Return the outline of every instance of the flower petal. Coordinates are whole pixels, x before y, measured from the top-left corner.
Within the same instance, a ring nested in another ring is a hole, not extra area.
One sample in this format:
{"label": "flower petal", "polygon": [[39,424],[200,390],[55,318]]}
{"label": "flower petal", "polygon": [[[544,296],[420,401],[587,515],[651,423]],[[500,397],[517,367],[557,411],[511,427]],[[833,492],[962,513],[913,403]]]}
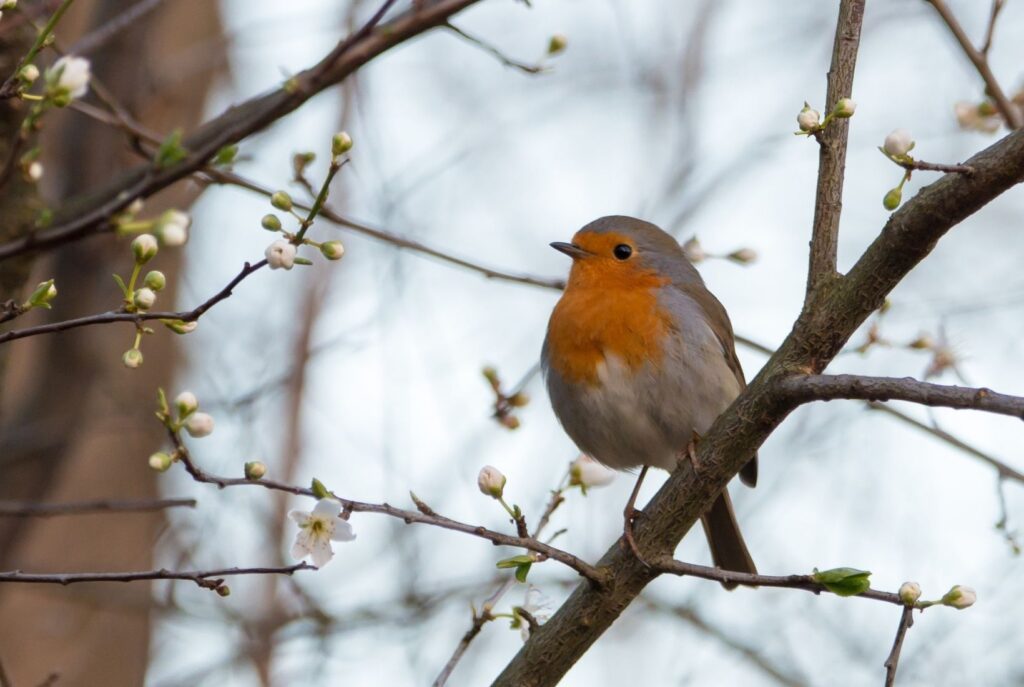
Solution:
{"label": "flower petal", "polygon": [[318,501],[313,510],[313,515],[329,518],[336,518],[341,512],[341,503],[335,499],[326,498]]}
{"label": "flower petal", "polygon": [[313,564],[318,568],[324,567],[333,557],[333,551],[330,544],[330,540],[325,537],[316,537],[311,539],[311,556]]}
{"label": "flower petal", "polygon": [[311,513],[306,511],[296,510],[291,510],[288,515],[290,518],[300,526],[306,523],[311,517]]}
{"label": "flower petal", "polygon": [[311,553],[308,543],[308,538],[306,531],[301,531],[297,533],[290,552],[293,559],[301,560]]}
{"label": "flower petal", "polygon": [[329,539],[338,542],[346,542],[354,540],[356,537],[352,526],[348,521],[337,518],[333,521],[334,527]]}

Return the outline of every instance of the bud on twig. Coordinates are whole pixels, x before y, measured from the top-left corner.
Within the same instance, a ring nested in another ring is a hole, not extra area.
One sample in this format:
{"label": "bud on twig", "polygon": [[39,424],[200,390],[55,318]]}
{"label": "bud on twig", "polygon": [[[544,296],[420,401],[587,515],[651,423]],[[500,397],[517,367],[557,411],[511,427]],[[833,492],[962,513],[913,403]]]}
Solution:
{"label": "bud on twig", "polygon": [[244,474],[246,479],[255,481],[261,479],[267,473],[267,468],[265,464],[259,461],[251,461],[244,464]]}
{"label": "bud on twig", "polygon": [[566,35],[557,32],[556,34],[552,35],[549,41],[548,50],[548,55],[553,56],[562,52],[566,49],[568,41]]}
{"label": "bud on twig", "polygon": [[174,405],[180,419],[186,418],[198,409],[198,401],[195,395],[189,391],[183,391],[174,399]]}
{"label": "bud on twig", "polygon": [[293,206],[292,200],[287,192],[283,191],[277,191],[271,195],[271,204],[276,208],[283,211],[290,211]]}
{"label": "bud on twig", "polygon": [[332,138],[332,155],[336,158],[351,150],[354,144],[352,139],[348,133],[344,131],[335,134]]}
{"label": "bud on twig", "polygon": [[195,438],[202,438],[211,434],[214,429],[214,419],[209,414],[201,412],[196,412],[191,415],[187,419],[184,426],[189,435]]}
{"label": "bud on twig", "polygon": [[340,260],[346,251],[341,241],[335,240],[323,242],[320,248],[321,253],[329,260]]}
{"label": "bud on twig", "polygon": [[156,238],[150,234],[141,234],[134,239],[131,244],[131,249],[137,264],[141,265],[150,261],[158,253],[158,243]]}
{"label": "bud on twig", "polygon": [[136,348],[131,348],[123,354],[122,361],[125,366],[131,369],[135,369],[141,366],[143,362],[143,356],[140,350]]}
{"label": "bud on twig", "polygon": [[941,604],[961,610],[972,606],[976,600],[976,593],[974,589],[970,587],[961,585],[955,585],[941,598]]}
{"label": "bud on twig", "polygon": [[153,270],[147,273],[143,281],[144,286],[154,291],[160,291],[166,287],[166,280],[165,276],[162,272]]}
{"label": "bud on twig", "polygon": [[920,585],[916,582],[907,581],[903,583],[898,590],[898,594],[902,602],[907,605],[912,605],[916,603],[921,596],[922,592]]}
{"label": "bud on twig", "polygon": [[266,230],[276,232],[282,230],[282,225],[280,220],[275,214],[267,214],[262,218],[261,223],[262,227]]}
{"label": "bud on twig", "polygon": [[164,472],[170,468],[173,462],[171,456],[163,452],[156,452],[151,455],[148,460],[149,467],[158,472]]}
{"label": "bud on twig", "polygon": [[478,477],[478,487],[483,494],[496,499],[502,498],[503,494],[503,490],[507,480],[505,476],[498,470],[491,466],[486,466],[480,470]]}

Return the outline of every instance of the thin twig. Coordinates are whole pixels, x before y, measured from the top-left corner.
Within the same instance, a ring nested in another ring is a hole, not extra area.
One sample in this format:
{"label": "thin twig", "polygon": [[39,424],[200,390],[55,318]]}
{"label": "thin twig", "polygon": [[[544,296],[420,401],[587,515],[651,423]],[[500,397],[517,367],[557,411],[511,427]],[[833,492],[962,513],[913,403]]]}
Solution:
{"label": "thin twig", "polygon": [[914,622],[913,615],[913,607],[909,606],[905,606],[903,610],[893,646],[884,664],[886,671],[885,687],[893,687],[901,651],[907,631],[912,627]]}
{"label": "thin twig", "polygon": [[[848,140],[849,119],[836,118],[826,128],[815,136],[819,143],[819,164],[808,273],[806,304],[810,303],[812,294],[820,285],[829,283],[837,274],[838,235],[842,205],[842,196]],[[826,112],[831,112],[839,100],[851,96],[865,5],[865,0],[841,0],[826,94]]]}
{"label": "thin twig", "polygon": [[[976,49],[967,36],[964,30],[944,0],[925,0],[933,6],[961,47],[964,53],[972,63],[985,83],[987,93],[992,99],[1008,127],[1012,129],[1018,129],[1024,126],[1024,117],[1003,91],[989,64],[986,53]],[[994,23],[996,10],[989,24]]]}
{"label": "thin twig", "polygon": [[[725,583],[732,583],[750,586],[784,588],[803,590],[816,594],[833,593],[823,584],[814,580],[811,575],[797,575],[775,576],[737,572],[675,560],[668,556],[646,560],[653,570],[674,575],[695,577]],[[905,605],[897,593],[869,589],[855,596],[897,605]]]}
{"label": "thin twig", "polygon": [[958,164],[933,163],[920,160],[915,160],[911,161],[905,160],[896,160],[897,164],[907,170],[933,171],[949,173],[973,174],[974,169],[968,165]]}
{"label": "thin twig", "polygon": [[452,655],[434,681],[431,687],[443,687],[446,683],[457,665],[485,624],[494,618],[486,607],[480,613],[474,613],[472,625],[463,635]]}
{"label": "thin twig", "polygon": [[19,570],[0,572],[0,583],[60,584],[64,586],[77,583],[96,582],[127,582],[162,579],[191,581],[203,588],[214,590],[223,589],[224,577],[243,575],[279,574],[290,575],[299,570],[316,570],[317,567],[301,562],[290,566],[280,567],[257,567],[241,568],[237,567],[200,571],[179,571],[163,569],[143,571],[119,572],[54,573],[50,574],[23,572]]}
{"label": "thin twig", "polygon": [[267,265],[267,260],[265,259],[253,264],[245,263],[243,268],[225,287],[192,310],[175,312],[135,312],[113,311],[16,330],[0,333],[0,344],[19,339],[64,331],[81,327],[118,322],[133,322],[139,327],[143,321],[162,320],[180,320],[186,322],[196,321],[206,312],[220,302],[232,295],[233,289],[248,276]]}
{"label": "thin twig", "polygon": [[150,512],[179,507],[195,508],[197,501],[193,498],[171,498],[152,500],[113,500],[103,499],[64,503],[43,503],[24,501],[0,501],[0,517],[47,517],[88,514],[138,512]]}
{"label": "thin twig", "polygon": [[78,40],[68,48],[67,53],[79,56],[86,56],[102,47],[158,7],[165,0],[140,0]]}
{"label": "thin twig", "polygon": [[[381,514],[400,519],[407,524],[425,524],[467,534],[491,541],[494,545],[523,548],[536,553],[538,562],[548,559],[555,560],[571,568],[594,584],[603,585],[605,580],[603,572],[574,555],[531,537],[513,536],[439,515],[401,509],[386,503],[379,504],[356,501],[335,496],[347,512],[361,512]],[[255,481],[244,478],[226,478],[207,473],[196,465],[177,433],[169,430],[169,435],[176,449],[175,455],[195,481],[217,485],[221,488],[237,486],[254,486],[306,496],[315,497],[312,489],[285,484],[271,480],[261,480]]]}
{"label": "thin twig", "polygon": [[778,389],[786,397],[799,403],[845,399],[876,401],[901,400],[929,406],[979,410],[1024,419],[1024,398],[995,392],[987,388],[975,388],[936,384],[917,380],[911,377],[897,378],[839,374],[835,375],[811,375],[790,377],[779,382]]}
{"label": "thin twig", "polygon": [[533,65],[524,63],[513,59],[507,56],[497,48],[483,40],[469,34],[447,21],[443,26],[472,45],[483,50],[497,59],[504,65],[532,75],[543,73],[546,69],[541,65]]}
{"label": "thin twig", "polygon": [[983,56],[987,57],[992,45],[995,27],[999,14],[1005,4],[1005,0],[993,0],[989,21],[987,27],[985,36],[982,47],[980,51]]}

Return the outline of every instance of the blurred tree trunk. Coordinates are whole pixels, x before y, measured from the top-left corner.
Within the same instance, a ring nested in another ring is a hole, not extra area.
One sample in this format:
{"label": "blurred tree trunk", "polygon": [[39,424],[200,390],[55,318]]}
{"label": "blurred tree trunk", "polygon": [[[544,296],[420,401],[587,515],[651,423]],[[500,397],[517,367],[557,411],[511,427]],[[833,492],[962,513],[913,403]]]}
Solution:
{"label": "blurred tree trunk", "polygon": [[[175,335],[162,328],[144,340],[145,365],[135,371],[123,368],[120,355],[133,343],[134,327],[126,323],[13,342],[6,375],[1,377],[0,498],[65,501],[93,498],[155,498],[157,485],[145,459],[164,439],[152,415],[157,386],[170,384],[174,366]],[[54,671],[68,685],[142,685],[148,657],[151,588],[145,583],[122,586],[5,586],[0,589],[0,655],[14,684],[37,684]],[[90,54],[94,73],[135,117],[157,132],[192,126],[200,119],[206,94],[226,60],[217,4],[202,0],[164,2]],[[0,521],[0,568],[40,571],[144,570],[153,566],[153,547],[164,519],[158,514],[122,514]],[[120,131],[94,123],[76,112],[48,115],[42,142],[49,194],[59,202],[103,183],[112,172],[135,159]],[[47,317],[63,319],[116,307],[120,296],[109,274],[126,272],[132,263],[126,241],[106,236],[58,250],[36,264],[35,276],[56,278],[60,295]],[[57,30],[61,46],[115,18],[137,0],[100,0],[77,3]],[[169,306],[174,300],[182,250],[165,248],[151,265],[168,275],[168,288],[159,298]],[[184,208],[192,198],[181,184],[145,207],[146,218],[169,206]],[[12,283],[26,278],[23,274],[4,277]]]}

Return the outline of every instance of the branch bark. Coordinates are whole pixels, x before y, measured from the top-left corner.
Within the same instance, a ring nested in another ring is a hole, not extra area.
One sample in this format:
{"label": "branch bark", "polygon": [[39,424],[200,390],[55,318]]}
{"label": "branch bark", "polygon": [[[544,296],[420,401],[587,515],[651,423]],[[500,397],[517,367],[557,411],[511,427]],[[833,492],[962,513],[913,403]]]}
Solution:
{"label": "branch bark", "polygon": [[980,410],[1024,419],[1024,397],[1001,394],[986,388],[974,388],[934,384],[910,378],[891,378],[841,374],[837,375],[813,375],[788,378],[779,382],[779,391],[798,404],[824,400],[847,399],[877,401],[903,400],[929,406]]}
{"label": "branch bark", "polygon": [[[836,278],[839,223],[842,206],[842,194],[848,138],[849,119],[836,118],[816,138],[819,144],[819,167],[810,252],[806,303],[810,303],[812,291]],[[851,96],[865,4],[865,0],[841,0],[826,94],[826,112],[830,112],[839,100]]]}

